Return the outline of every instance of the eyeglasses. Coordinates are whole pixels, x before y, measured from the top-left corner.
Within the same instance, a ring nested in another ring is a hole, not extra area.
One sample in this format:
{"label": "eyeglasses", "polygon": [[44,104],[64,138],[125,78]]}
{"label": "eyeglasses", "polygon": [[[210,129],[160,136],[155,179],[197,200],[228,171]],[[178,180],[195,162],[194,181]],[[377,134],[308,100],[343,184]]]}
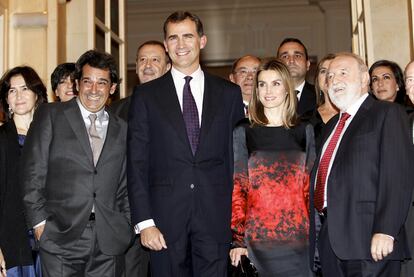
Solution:
{"label": "eyeglasses", "polygon": [[245,77],[249,74],[255,75],[257,73],[257,69],[250,70],[244,69],[239,69],[241,70],[236,70],[234,73],[239,75],[243,77]]}

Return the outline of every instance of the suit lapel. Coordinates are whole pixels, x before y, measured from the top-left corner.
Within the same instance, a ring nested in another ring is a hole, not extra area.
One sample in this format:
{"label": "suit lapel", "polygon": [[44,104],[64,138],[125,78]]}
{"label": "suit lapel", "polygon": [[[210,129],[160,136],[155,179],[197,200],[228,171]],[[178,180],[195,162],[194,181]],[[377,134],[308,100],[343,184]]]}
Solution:
{"label": "suit lapel", "polygon": [[162,77],[164,80],[161,81],[160,93],[157,93],[157,101],[165,115],[165,117],[170,123],[176,131],[178,135],[182,140],[187,142],[188,149],[191,153],[191,147],[188,138],[184,121],[180,104],[177,95],[175,88],[174,82],[170,71]]}
{"label": "suit lapel", "polygon": [[70,126],[75,134],[77,138],[80,142],[81,147],[82,147],[91,163],[93,164],[93,154],[91,149],[88,135],[86,129],[84,121],[81,115],[81,113],[75,98],[65,107],[64,113],[68,121]]}
{"label": "suit lapel", "polygon": [[219,107],[219,102],[221,98],[219,95],[220,93],[220,88],[218,88],[212,80],[210,75],[204,72],[205,78],[204,91],[203,100],[203,104],[202,117],[200,135],[199,145],[197,149],[201,149],[200,148],[206,139],[207,135],[215,116],[216,112],[216,108]]}
{"label": "suit lapel", "polygon": [[115,119],[113,114],[107,110],[109,117],[109,119],[107,131],[103,147],[102,148],[96,167],[98,166],[101,161],[105,159],[108,154],[109,156],[109,150],[111,149],[111,145],[113,145],[112,141],[117,141],[117,139],[120,134],[120,129],[121,127],[118,121],[118,120]]}

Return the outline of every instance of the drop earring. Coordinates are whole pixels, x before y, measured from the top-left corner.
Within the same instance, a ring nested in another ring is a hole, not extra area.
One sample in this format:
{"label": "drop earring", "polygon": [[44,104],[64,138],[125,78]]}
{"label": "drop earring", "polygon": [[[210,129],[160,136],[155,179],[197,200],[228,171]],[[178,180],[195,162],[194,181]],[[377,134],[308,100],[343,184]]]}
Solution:
{"label": "drop earring", "polygon": [[8,107],[8,115],[11,120],[13,116],[13,111],[11,107]]}

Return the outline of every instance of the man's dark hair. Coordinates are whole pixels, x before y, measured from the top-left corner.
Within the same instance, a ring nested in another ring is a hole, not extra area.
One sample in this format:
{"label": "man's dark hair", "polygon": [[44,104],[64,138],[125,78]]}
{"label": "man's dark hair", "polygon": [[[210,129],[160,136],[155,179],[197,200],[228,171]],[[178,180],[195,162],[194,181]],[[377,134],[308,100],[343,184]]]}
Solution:
{"label": "man's dark hair", "polygon": [[164,33],[164,37],[166,40],[167,32],[167,25],[170,23],[178,23],[183,21],[187,19],[189,19],[195,23],[196,25],[196,29],[199,36],[201,37],[204,35],[203,26],[202,22],[198,16],[187,11],[176,11],[169,16],[164,23],[163,28]]}
{"label": "man's dark hair", "polygon": [[60,64],[56,67],[51,75],[51,83],[52,91],[55,92],[58,86],[60,81],[63,79],[66,79],[69,75],[73,80],[73,75],[75,71],[75,63],[64,63]]}
{"label": "man's dark hair", "polygon": [[74,76],[75,80],[81,81],[82,76],[83,72],[83,68],[86,64],[92,67],[101,69],[105,70],[109,70],[111,82],[113,84],[117,84],[118,87],[121,80],[119,79],[117,71],[117,66],[115,60],[112,55],[96,50],[89,50],[80,56],[76,63],[76,68]]}
{"label": "man's dark hair", "polygon": [[138,54],[141,49],[145,46],[148,45],[152,45],[161,47],[162,50],[163,48],[166,58],[166,62],[167,64],[171,63],[168,53],[166,52],[164,44],[162,42],[155,40],[150,40],[145,42],[140,45],[139,46],[137,50],[137,54],[136,59],[138,58]]}
{"label": "man's dark hair", "polygon": [[286,43],[293,42],[300,44],[304,49],[306,60],[309,60],[308,55],[307,48],[305,46],[299,39],[295,38],[285,38],[280,44],[277,51],[277,57],[279,57],[279,51],[282,46]]}

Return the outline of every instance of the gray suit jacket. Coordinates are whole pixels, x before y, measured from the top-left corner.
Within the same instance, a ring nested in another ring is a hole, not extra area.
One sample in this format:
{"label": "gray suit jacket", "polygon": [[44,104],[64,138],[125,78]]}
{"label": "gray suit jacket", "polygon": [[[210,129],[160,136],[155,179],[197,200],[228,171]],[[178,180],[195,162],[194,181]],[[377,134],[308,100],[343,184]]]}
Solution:
{"label": "gray suit jacket", "polygon": [[54,103],[42,105],[36,112],[25,142],[22,160],[22,181],[24,200],[28,225],[32,227],[47,218],[43,236],[62,246],[68,246],[77,241],[88,223],[93,204],[95,209],[97,239],[101,251],[108,255],[118,255],[123,253],[129,244],[133,235],[132,228],[129,222],[129,208],[126,184],[126,123],[109,112],[109,123],[105,142],[99,159],[95,167],[86,127],[75,99],[64,103]]}

